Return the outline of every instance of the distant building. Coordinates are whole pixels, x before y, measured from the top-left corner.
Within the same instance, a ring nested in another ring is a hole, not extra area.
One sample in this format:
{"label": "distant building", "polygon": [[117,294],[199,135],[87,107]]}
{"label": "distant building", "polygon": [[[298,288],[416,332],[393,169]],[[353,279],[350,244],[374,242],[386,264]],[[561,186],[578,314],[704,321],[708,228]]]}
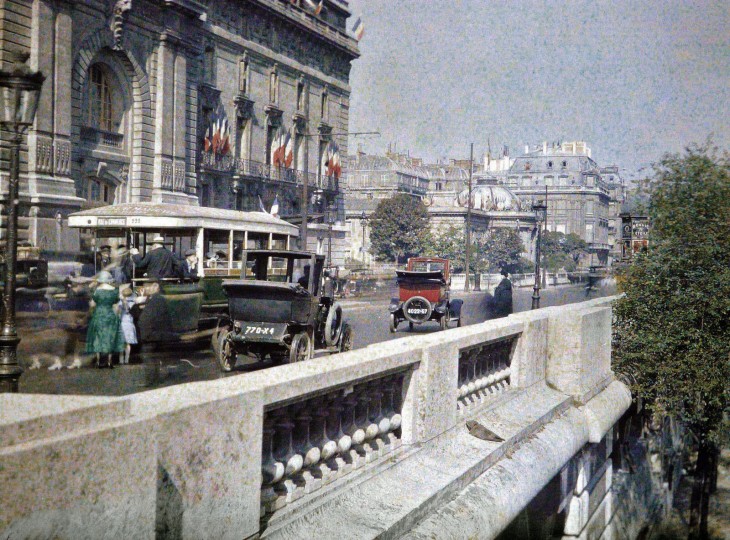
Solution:
{"label": "distant building", "polygon": [[601,174],[609,192],[608,226],[609,260],[609,265],[622,259],[621,226],[621,220],[620,215],[626,200],[626,186],[616,166],[601,168]]}
{"label": "distant building", "polygon": [[[424,165],[421,159],[389,152],[384,156],[375,156],[359,153],[348,158],[345,177],[347,208],[347,222],[349,226],[351,258],[368,263],[373,257],[365,252],[368,246],[369,217],[382,199],[389,199],[397,193],[405,193],[424,202],[428,209],[432,231],[437,234],[453,226],[462,230],[466,229],[468,174],[469,161],[450,160],[448,164]],[[525,255],[532,257],[533,251],[532,233],[535,221],[534,214],[529,208],[525,209],[516,196],[503,186],[486,184],[473,178],[471,229],[475,239],[483,236],[498,228],[513,228],[519,232],[525,246]],[[363,212],[366,221],[363,228]],[[466,169],[461,167],[466,162]]]}
{"label": "distant building", "polygon": [[[8,52],[30,53],[30,67],[46,75],[34,127],[29,132],[21,170],[21,207],[23,234],[34,244],[48,251],[78,251],[78,233],[65,227],[63,218],[69,213],[90,206],[142,201],[259,210],[259,197],[268,210],[277,195],[281,217],[294,219],[301,214],[302,186],[305,176],[310,186],[312,213],[321,215],[323,208],[335,203],[344,219],[342,196],[332,167],[323,166],[323,156],[338,144],[341,159],[347,154],[351,62],[359,56],[356,40],[345,29],[350,10],[346,0],[323,0],[318,15],[306,0],[164,0],[91,0],[87,1],[7,0],[0,11],[0,60],[4,69],[9,66]],[[283,134],[291,137],[289,157],[282,165],[274,155],[274,141]]]}
{"label": "distant building", "polygon": [[583,264],[608,264],[611,247],[609,240],[609,204],[611,200],[608,183],[604,180],[602,170],[591,157],[591,151],[585,142],[568,142],[555,144],[544,143],[531,149],[526,147],[524,155],[516,157],[508,172],[505,180],[506,184],[526,206],[546,198],[548,207],[547,226],[549,230],[576,234],[587,242],[591,255]]}

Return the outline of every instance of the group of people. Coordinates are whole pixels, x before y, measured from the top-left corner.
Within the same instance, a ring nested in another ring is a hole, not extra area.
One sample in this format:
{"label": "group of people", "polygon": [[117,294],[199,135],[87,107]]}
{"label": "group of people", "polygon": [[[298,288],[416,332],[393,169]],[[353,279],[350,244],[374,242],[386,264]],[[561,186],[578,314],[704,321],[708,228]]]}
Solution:
{"label": "group of people", "polygon": [[[114,257],[111,256],[111,246],[104,246],[100,249],[102,270],[98,273],[95,280],[97,284],[90,301],[92,313],[87,332],[86,353],[95,354],[97,367],[113,367],[113,354],[120,354],[120,364],[129,364],[132,346],[138,344],[137,331],[133,314],[135,305],[147,302],[144,313],[146,320],[138,321],[143,339],[155,324],[155,318],[159,316],[159,309],[155,309],[155,296],[160,290],[158,280],[168,278],[198,278],[197,270],[198,262],[195,250],[191,249],[185,252],[185,259],[181,260],[171,251],[164,246],[164,237],[158,236],[153,239],[151,248],[143,258],[135,247],[127,251],[125,246],[118,247]],[[149,281],[145,287],[146,293],[138,297],[130,285],[134,273],[138,268]]]}

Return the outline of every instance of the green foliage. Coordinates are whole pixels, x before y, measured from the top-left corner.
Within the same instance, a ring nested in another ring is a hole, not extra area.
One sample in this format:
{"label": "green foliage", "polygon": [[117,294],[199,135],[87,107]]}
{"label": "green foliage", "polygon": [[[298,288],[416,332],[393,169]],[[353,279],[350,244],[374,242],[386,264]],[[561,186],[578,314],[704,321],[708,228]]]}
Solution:
{"label": "green foliage", "polygon": [[371,217],[370,222],[370,231],[371,251],[377,260],[403,262],[406,258],[422,254],[430,243],[429,222],[428,212],[423,202],[406,194],[398,194],[391,198],[382,200]]}
{"label": "green foliage", "polygon": [[[511,272],[518,271],[521,267],[520,256],[524,249],[523,244],[517,232],[511,229],[495,229],[484,240],[474,239],[476,235],[472,234],[472,240],[470,252],[470,273],[497,272],[503,268],[507,268]],[[452,268],[455,273],[462,273],[465,268],[465,231],[453,225],[439,234],[434,235],[425,255],[449,258],[452,262]]]}
{"label": "green foliage", "polygon": [[614,348],[614,369],[636,381],[632,390],[645,399],[652,411],[677,417],[695,434],[701,444],[719,444],[728,432],[723,423],[730,411],[730,182],[730,166],[727,155],[720,157],[708,145],[688,147],[685,155],[667,155],[658,166],[652,186],[649,214],[652,221],[648,252],[639,254],[618,278],[625,296],[615,303]]}
{"label": "green foliage", "polygon": [[587,244],[584,240],[574,233],[565,234],[561,232],[546,231],[542,233],[541,246],[541,264],[543,268],[547,268],[549,272],[554,272],[564,268],[566,271],[574,271],[582,253],[586,253]]}
{"label": "green foliage", "polygon": [[513,229],[496,229],[489,235],[480,247],[482,258],[485,262],[486,270],[493,272],[498,272],[502,269],[506,269],[511,273],[516,272],[521,266],[521,255],[524,251],[524,245],[517,231]]}

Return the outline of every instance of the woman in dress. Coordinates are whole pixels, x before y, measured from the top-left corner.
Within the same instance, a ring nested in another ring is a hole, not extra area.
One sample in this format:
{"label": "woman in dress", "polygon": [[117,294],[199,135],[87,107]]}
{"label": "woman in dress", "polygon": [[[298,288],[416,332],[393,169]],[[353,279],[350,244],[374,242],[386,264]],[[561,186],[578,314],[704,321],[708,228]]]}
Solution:
{"label": "woman in dress", "polygon": [[120,357],[120,364],[129,364],[131,350],[131,346],[138,343],[136,334],[136,330],[132,314],[130,310],[136,304],[136,296],[130,286],[122,290],[120,294],[121,298],[119,304],[121,316],[121,328],[126,345],[123,357]]}
{"label": "woman in dress", "polygon": [[[96,353],[96,367],[107,367],[112,368],[112,354],[123,352],[125,345],[123,336],[120,326],[120,319],[114,309],[119,301],[119,291],[112,285],[113,277],[108,271],[102,270],[96,278],[98,285],[90,301],[90,306],[93,312],[88,328],[87,335],[86,353]],[[101,354],[106,355],[107,363],[103,366],[100,360]]]}

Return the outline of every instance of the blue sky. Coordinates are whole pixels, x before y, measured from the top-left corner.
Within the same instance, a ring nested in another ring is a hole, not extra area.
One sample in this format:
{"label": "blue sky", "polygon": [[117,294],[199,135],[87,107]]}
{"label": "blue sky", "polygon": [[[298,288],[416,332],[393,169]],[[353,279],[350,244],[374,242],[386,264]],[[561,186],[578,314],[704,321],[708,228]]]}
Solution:
{"label": "blue sky", "polygon": [[665,151],[681,151],[688,143],[704,141],[711,133],[716,144],[727,150],[730,137],[730,2],[551,1],[441,0],[349,0],[353,15],[348,27],[362,14],[366,32],[360,44],[361,57],[352,64],[350,131],[381,131],[381,138],[350,138],[351,152],[361,144],[365,152],[383,152],[389,143],[429,160],[451,157],[468,158],[469,143],[474,142],[476,159],[485,152],[488,137],[493,150],[507,144],[513,156],[524,150],[524,145],[548,141],[586,140],[600,165],[617,164],[629,175],[658,160]]}

